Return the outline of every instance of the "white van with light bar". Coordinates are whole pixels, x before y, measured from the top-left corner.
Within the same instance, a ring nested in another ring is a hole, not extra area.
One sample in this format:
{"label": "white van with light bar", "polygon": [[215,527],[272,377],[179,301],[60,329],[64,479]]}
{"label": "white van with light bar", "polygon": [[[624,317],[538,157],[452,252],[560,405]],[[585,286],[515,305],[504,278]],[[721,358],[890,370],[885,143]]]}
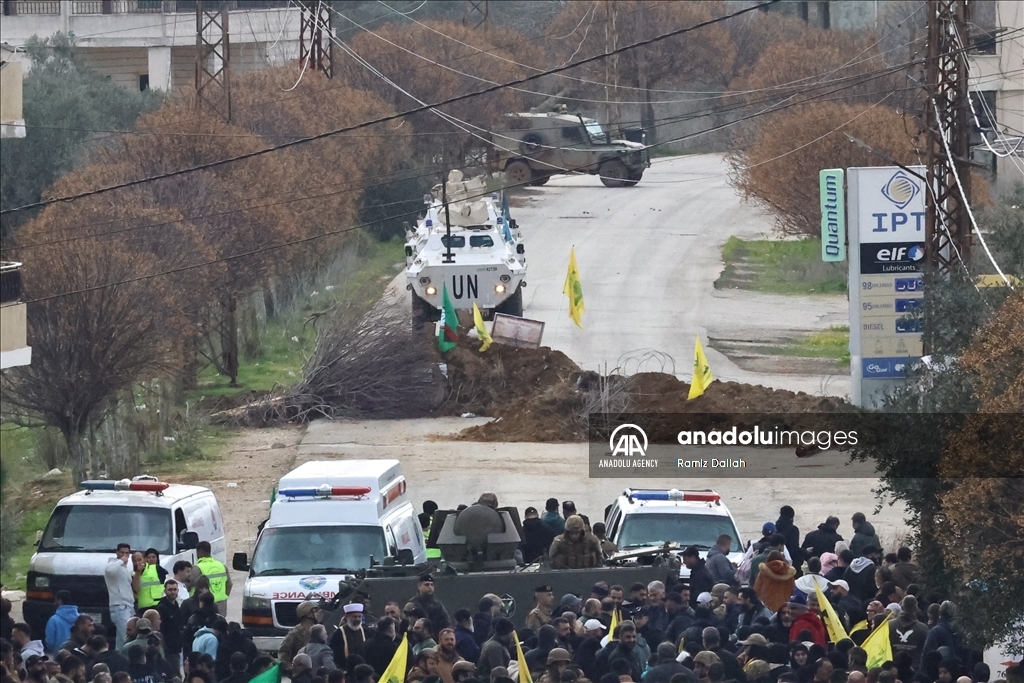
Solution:
{"label": "white van with light bar", "polygon": [[208,488],[163,482],[142,474],[132,479],[82,481],[80,491],[61,499],[54,509],[37,543],[37,549],[31,560],[27,580],[27,593],[23,608],[24,617],[35,633],[43,633],[47,621],[55,611],[54,596],[58,590],[68,590],[80,613],[91,615],[96,623],[110,625],[104,570],[119,543],[129,543],[133,551],[158,550],[161,565],[170,575],[176,561],[185,560],[195,564],[195,548],[200,541],[209,541],[214,558],[226,563],[224,521],[216,497]]}
{"label": "white van with light bar", "polygon": [[340,582],[354,575],[358,570],[395,562],[409,564],[426,562],[426,546],[418,518],[406,490],[406,480],[398,460],[309,461],[281,478],[272,503],[269,517],[260,530],[250,561],[246,553],[234,553],[233,569],[248,572],[243,595],[242,623],[253,635],[258,649],[275,652],[289,629],[297,624],[296,607],[305,599],[334,598]]}
{"label": "white van with light bar", "polygon": [[[689,546],[694,546],[699,550],[701,558],[705,558],[720,536],[726,534],[733,539],[728,558],[735,565],[742,559],[744,546],[733,517],[717,492],[712,490],[646,489],[627,489],[610,508],[606,520],[606,536],[618,546],[620,555],[670,543],[678,546],[679,553]],[[680,570],[680,577],[686,579],[691,571],[683,564]]]}

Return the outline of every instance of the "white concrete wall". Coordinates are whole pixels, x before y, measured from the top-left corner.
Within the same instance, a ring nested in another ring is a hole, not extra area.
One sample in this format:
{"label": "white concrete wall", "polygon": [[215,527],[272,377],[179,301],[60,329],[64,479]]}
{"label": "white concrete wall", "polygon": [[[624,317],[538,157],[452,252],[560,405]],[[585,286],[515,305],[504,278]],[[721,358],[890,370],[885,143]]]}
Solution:
{"label": "white concrete wall", "polygon": [[75,50],[83,66],[97,71],[107,76],[116,84],[127,89],[139,90],[139,75],[149,74],[149,65],[148,52],[146,48],[91,48]]}

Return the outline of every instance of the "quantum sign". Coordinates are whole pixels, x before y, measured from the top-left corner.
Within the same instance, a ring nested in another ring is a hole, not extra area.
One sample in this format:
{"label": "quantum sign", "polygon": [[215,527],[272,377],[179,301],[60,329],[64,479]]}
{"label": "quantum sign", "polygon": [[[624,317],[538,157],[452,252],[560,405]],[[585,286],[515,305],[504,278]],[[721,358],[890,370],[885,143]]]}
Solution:
{"label": "quantum sign", "polygon": [[819,191],[820,195],[822,259],[825,262],[840,262],[846,260],[846,227],[844,173],[843,169],[828,169],[819,171]]}

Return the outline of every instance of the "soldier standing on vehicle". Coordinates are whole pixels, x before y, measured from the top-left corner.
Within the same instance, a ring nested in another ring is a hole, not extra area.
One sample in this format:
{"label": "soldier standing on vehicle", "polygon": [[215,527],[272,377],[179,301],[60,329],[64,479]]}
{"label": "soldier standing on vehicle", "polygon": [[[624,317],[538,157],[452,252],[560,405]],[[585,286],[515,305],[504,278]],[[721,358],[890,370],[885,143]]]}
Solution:
{"label": "soldier standing on vehicle", "polygon": [[408,601],[403,611],[407,613],[412,609],[419,608],[425,613],[435,629],[442,629],[452,626],[451,618],[441,603],[434,598],[434,582],[431,574],[424,574],[419,577],[417,588],[418,594]]}
{"label": "soldier standing on vehicle", "polygon": [[210,581],[210,589],[213,594],[218,613],[222,616],[227,616],[227,600],[232,588],[232,582],[225,565],[213,558],[211,546],[208,541],[201,541],[196,545],[197,566],[203,575],[207,576]]}
{"label": "soldier standing on vehicle", "polygon": [[598,567],[602,565],[603,555],[598,539],[592,534],[587,534],[582,518],[578,515],[571,515],[565,523],[565,531],[553,541],[549,553],[551,560],[552,567],[556,569],[572,569]]}
{"label": "soldier standing on vehicle", "polygon": [[310,642],[310,631],[313,625],[319,621],[320,609],[316,602],[310,601],[304,601],[297,606],[296,614],[299,619],[299,623],[289,631],[282,642],[279,649],[279,659],[284,672],[289,672],[293,657]]}
{"label": "soldier standing on vehicle", "polygon": [[551,608],[554,601],[554,597],[551,586],[546,585],[535,587],[535,597],[536,605],[528,614],[526,618],[525,626],[536,633],[542,626],[551,622],[552,617]]}

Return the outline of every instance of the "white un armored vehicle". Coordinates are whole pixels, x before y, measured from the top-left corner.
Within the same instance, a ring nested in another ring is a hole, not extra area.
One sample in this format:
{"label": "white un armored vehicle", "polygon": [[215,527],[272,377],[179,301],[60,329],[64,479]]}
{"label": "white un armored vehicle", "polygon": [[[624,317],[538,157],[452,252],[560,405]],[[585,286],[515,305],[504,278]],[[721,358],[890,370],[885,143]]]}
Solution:
{"label": "white un armored vehicle", "polygon": [[456,310],[471,310],[475,302],[487,320],[496,312],[519,316],[523,313],[522,289],[525,285],[526,260],[518,226],[508,215],[507,205],[499,201],[497,193],[488,193],[482,178],[463,179],[462,173],[456,170],[450,172],[446,187],[436,186],[427,200],[427,212],[414,229],[408,229],[405,244],[407,289],[411,291],[413,327],[418,328],[440,319],[444,287]]}

